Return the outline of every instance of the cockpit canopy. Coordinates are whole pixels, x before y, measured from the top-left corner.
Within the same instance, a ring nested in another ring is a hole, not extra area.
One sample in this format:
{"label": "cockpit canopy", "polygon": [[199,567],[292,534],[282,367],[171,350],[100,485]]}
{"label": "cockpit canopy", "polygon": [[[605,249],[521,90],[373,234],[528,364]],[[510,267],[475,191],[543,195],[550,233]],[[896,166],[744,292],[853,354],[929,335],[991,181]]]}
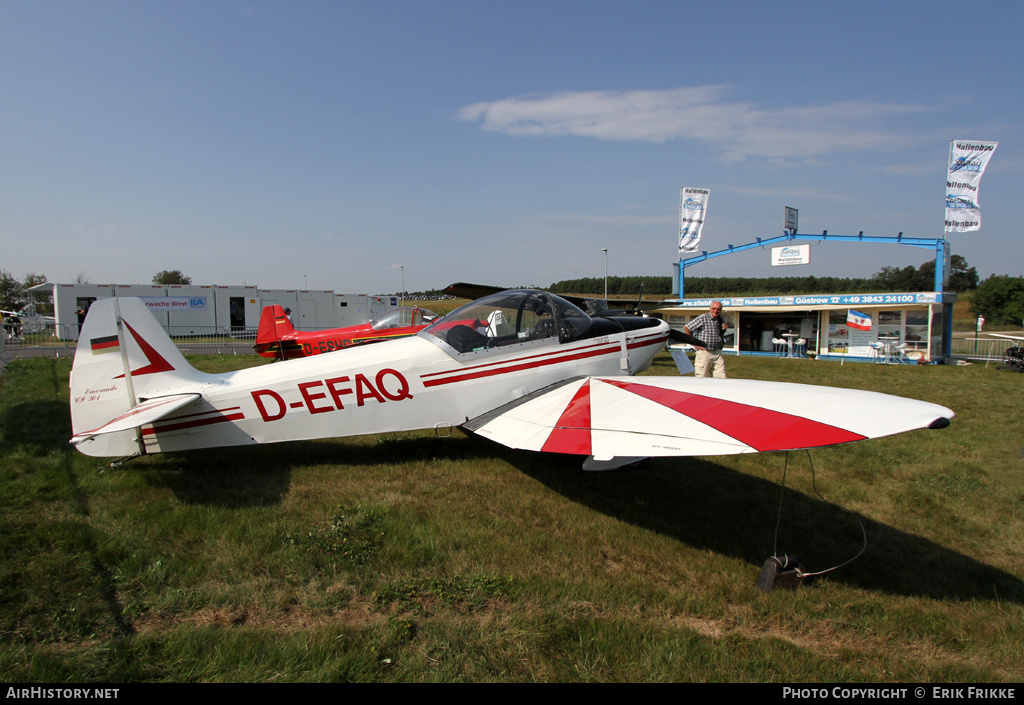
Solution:
{"label": "cockpit canopy", "polygon": [[391,310],[372,320],[370,324],[373,330],[382,330],[394,328],[401,328],[424,325],[437,318],[436,314],[426,309],[415,307],[399,307]]}
{"label": "cockpit canopy", "polygon": [[421,335],[442,343],[461,354],[478,352],[542,340],[568,342],[584,336],[593,324],[593,320],[580,309],[558,296],[538,290],[509,290],[486,296],[457,309],[439,319],[422,331]]}

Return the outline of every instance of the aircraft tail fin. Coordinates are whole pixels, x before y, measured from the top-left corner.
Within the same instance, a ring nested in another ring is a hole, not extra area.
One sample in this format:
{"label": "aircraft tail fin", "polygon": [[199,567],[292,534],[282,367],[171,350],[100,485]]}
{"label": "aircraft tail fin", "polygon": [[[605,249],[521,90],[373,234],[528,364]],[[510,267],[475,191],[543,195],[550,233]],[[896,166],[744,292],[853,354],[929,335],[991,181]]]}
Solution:
{"label": "aircraft tail fin", "polygon": [[[147,410],[147,403],[154,399],[170,397],[197,399],[209,376],[192,368],[142,301],[137,298],[111,298],[96,301],[91,307],[80,334],[70,382],[72,429],[79,449],[90,455],[131,455],[144,452],[138,424],[123,424],[123,418],[147,419],[154,415]],[[92,433],[102,428],[108,429],[99,434]]]}
{"label": "aircraft tail fin", "polygon": [[296,333],[283,307],[275,304],[262,309],[256,340],[255,349],[258,354],[265,357],[282,357],[282,338],[286,335]]}

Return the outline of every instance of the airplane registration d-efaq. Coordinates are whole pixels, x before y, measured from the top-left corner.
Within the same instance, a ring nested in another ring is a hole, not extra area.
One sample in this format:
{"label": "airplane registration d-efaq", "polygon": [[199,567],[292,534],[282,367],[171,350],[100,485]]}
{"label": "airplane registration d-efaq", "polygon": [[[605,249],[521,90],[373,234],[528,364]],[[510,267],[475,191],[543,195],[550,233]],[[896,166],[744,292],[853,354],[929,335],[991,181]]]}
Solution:
{"label": "airplane registration d-efaq", "polygon": [[84,324],[71,375],[72,443],[87,456],[120,457],[175,451],[459,426],[513,448],[590,457],[584,468],[614,468],[644,457],[714,455],[811,448],[948,425],[954,412],[936,404],[865,391],[763,381],[703,379],[679,376],[640,376],[671,336],[670,326],[659,319],[639,316],[591,316],[562,298],[539,290],[510,290],[483,297],[446,315],[413,336],[222,374],[206,374],[190,366],[139,298],[110,298],[94,303]]}

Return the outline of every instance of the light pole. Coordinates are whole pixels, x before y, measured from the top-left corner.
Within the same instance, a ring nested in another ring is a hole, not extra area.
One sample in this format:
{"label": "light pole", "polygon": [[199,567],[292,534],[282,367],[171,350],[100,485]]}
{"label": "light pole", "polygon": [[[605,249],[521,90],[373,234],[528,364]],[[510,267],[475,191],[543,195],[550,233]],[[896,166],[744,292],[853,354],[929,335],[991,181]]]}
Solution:
{"label": "light pole", "polygon": [[401,300],[401,306],[405,307],[404,306],[404,295],[405,291],[404,272],[404,265],[399,265],[401,272],[402,283]]}
{"label": "light pole", "polygon": [[604,298],[607,303],[608,297],[608,248],[601,248],[605,255],[605,266],[604,289]]}
{"label": "light pole", "polygon": [[303,274],[304,280],[304,290],[308,290],[307,274]]}

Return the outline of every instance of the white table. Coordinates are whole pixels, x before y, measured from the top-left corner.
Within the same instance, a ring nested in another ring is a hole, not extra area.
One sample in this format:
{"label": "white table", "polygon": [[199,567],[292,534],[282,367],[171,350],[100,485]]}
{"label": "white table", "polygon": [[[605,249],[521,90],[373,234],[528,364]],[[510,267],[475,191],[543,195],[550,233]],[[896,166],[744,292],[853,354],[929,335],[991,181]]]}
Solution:
{"label": "white table", "polygon": [[793,333],[784,333],[783,337],[787,339],[788,347],[788,352],[786,357],[790,358],[794,358],[794,341],[799,338],[799,334]]}

